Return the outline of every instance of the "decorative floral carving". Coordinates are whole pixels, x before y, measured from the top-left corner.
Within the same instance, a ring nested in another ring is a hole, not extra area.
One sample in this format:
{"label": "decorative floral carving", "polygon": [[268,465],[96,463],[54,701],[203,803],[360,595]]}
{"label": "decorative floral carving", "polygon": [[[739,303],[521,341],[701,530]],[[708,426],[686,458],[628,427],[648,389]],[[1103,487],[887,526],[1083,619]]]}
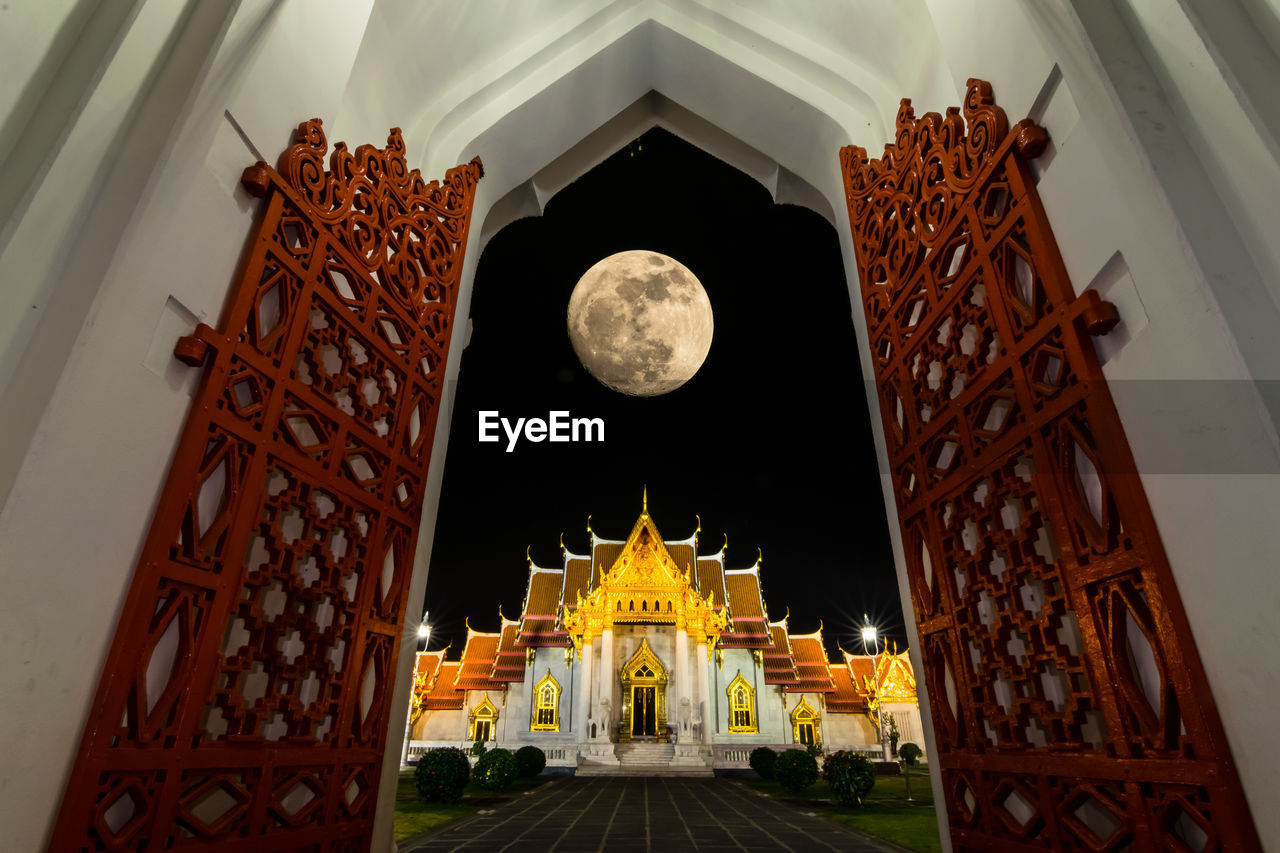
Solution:
{"label": "decorative floral carving", "polygon": [[[1207,825],[1222,833],[1221,849],[1258,850],[1258,844],[1154,522],[1089,336],[1107,332],[1118,318],[1114,308],[1090,293],[1075,297],[1025,159],[1045,149],[1047,134],[1028,120],[1011,128],[986,82],[970,79],[963,108],[917,117],[906,99],[898,112],[896,137],[877,161],[855,146],[840,153],[882,416],[907,560],[956,850],[979,850],[1026,843],[1067,850],[1083,839],[1102,848],[1164,849],[1173,822],[1192,835]],[[1152,801],[1153,790],[1195,779],[1197,794],[1165,807]],[[1149,759],[1118,777],[1116,758]]]}

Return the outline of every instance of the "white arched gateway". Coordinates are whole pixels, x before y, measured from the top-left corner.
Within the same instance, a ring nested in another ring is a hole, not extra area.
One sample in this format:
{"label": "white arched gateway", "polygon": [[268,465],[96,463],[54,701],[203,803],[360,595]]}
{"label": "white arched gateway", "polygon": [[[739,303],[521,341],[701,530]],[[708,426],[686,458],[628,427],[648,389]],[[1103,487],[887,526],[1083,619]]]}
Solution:
{"label": "white arched gateway", "polygon": [[[695,0],[577,0],[455,6],[409,2],[170,3],[165,0],[62,0],[11,6],[2,35],[7,70],[0,90],[0,275],[7,303],[0,316],[0,569],[4,574],[4,752],[0,817],[17,849],[47,845],[84,742],[106,706],[95,699],[106,662],[132,582],[197,379],[170,357],[175,339],[221,316],[256,207],[237,182],[245,164],[278,157],[298,123],[322,116],[330,139],[381,143],[391,126],[403,127],[407,162],[433,178],[479,154],[487,170],[470,207],[469,249],[457,278],[457,317],[464,320],[481,243],[512,217],[537,214],[554,192],[645,127],[662,125],[754,176],[780,200],[807,205],[836,223],[853,296],[862,284],[837,150],[853,143],[874,152],[894,134],[899,97],[911,96],[921,113],[960,103],[969,77],[986,80],[1013,122],[1029,115],[1049,131],[1048,149],[1025,165],[1060,251],[1059,278],[1116,306],[1122,325],[1087,348],[1101,363],[1144,490],[1143,544],[1159,532],[1161,596],[1120,584],[1104,590],[1107,559],[1094,559],[1071,580],[1097,608],[1079,639],[1091,660],[1114,662],[1117,688],[1097,701],[1128,707],[1130,734],[1110,737],[1144,762],[1205,752],[1175,740],[1212,741],[1214,786],[1238,772],[1242,792],[1206,819],[1204,763],[1182,776],[1197,792],[1156,780],[1129,806],[1140,834],[1192,823],[1256,829],[1262,839],[1280,838],[1280,813],[1268,809],[1280,743],[1266,737],[1276,687],[1264,677],[1280,639],[1272,611],[1280,479],[1276,438],[1280,249],[1268,228],[1280,184],[1274,85],[1280,32],[1274,5],[1243,0],[990,2],[712,3]],[[169,738],[167,726],[244,726],[274,735],[295,722],[222,702],[221,715],[168,717],[181,701],[171,675],[195,664],[211,684],[216,663],[189,655],[208,613],[209,567],[193,565],[157,594],[169,605],[122,629],[153,653],[129,669],[146,688],[110,700],[134,705],[121,736]],[[319,787],[373,824],[372,849],[388,849],[393,774],[413,667],[394,626],[366,645],[360,702],[328,722],[368,745]],[[1036,713],[1020,708],[992,669],[987,710],[1009,706],[990,734],[974,715],[943,719],[948,750],[980,752],[985,773],[1031,772],[1001,742],[1045,750],[1067,735],[1047,707],[1081,695],[1068,672],[1044,666]],[[919,621],[929,600],[910,572],[951,570],[897,512],[902,487],[885,433],[876,437],[905,603]],[[172,810],[179,784],[136,766],[98,791],[108,832],[140,832],[156,802]],[[1133,525],[1109,526],[1088,498],[1111,495],[1080,434],[1058,457],[1081,481],[1057,495],[1075,514],[1082,549]],[[924,699],[959,709],[966,647],[931,645],[918,634],[911,645]],[[429,543],[405,525],[376,556],[410,599],[422,597]],[[226,781],[236,801],[284,786],[281,826],[298,819],[319,784],[278,767],[279,777]],[[221,530],[217,488],[192,490],[212,504],[186,518],[185,548]],[[1008,820],[952,809],[950,838],[980,837]],[[423,527],[434,525],[439,465],[411,484]],[[226,403],[252,419],[260,386],[246,375]],[[199,483],[216,485],[237,463],[215,444]],[[863,302],[853,298],[863,365],[877,363]],[[955,453],[945,441],[921,453],[919,478]],[[867,382],[871,410],[891,432],[896,415]],[[230,645],[246,630],[222,609],[215,630]],[[376,456],[354,452],[347,460],[359,488]],[[241,694],[256,695],[267,675],[248,662]],[[1042,789],[1046,809],[1087,789]],[[283,224],[282,239],[301,252],[306,233]],[[290,691],[320,689],[303,668]],[[445,388],[458,370],[453,357],[438,367]],[[1175,587],[1183,616],[1163,619]],[[1092,776],[1093,791],[1128,784]],[[375,611],[396,602],[370,593]]]}

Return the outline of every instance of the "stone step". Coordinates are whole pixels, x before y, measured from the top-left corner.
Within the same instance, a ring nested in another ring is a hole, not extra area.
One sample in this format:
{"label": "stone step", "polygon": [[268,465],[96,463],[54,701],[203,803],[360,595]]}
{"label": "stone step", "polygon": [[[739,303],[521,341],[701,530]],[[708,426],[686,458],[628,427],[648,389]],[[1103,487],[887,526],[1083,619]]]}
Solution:
{"label": "stone step", "polygon": [[701,766],[639,765],[611,766],[580,764],[574,772],[579,776],[651,777],[714,777],[714,772],[711,767]]}

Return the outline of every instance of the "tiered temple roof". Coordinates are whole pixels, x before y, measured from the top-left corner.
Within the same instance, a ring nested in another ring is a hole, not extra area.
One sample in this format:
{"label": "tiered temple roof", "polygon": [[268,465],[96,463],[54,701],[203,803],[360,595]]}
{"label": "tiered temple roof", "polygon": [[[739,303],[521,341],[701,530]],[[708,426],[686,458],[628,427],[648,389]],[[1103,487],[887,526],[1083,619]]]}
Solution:
{"label": "tiered temple roof", "polygon": [[535,647],[570,647],[574,641],[566,627],[566,618],[635,552],[635,545],[654,539],[676,572],[687,576],[687,586],[698,593],[717,613],[726,611],[727,625],[715,641],[716,648],[757,650],[762,656],[765,683],[778,686],[785,692],[822,694],[828,711],[835,713],[866,713],[878,688],[885,701],[915,700],[916,683],[906,652],[863,657],[843,652],[840,662],[828,661],[820,628],[812,634],[791,634],[787,618],[770,623],[762,591],[760,558],[749,568],[725,569],[725,546],[710,556],[697,554],[699,526],[686,540],[663,541],[647,512],[647,506],[627,540],[605,540],[590,530],[590,554],[577,554],[562,546],[563,567],[540,567],[530,559],[527,590],[519,620],[500,618],[499,630],[491,634],[470,629],[460,662],[445,662],[443,652],[420,652],[415,666],[415,696],[426,710],[463,708],[466,690],[506,689],[507,684],[524,680],[526,654]]}
{"label": "tiered temple roof", "polygon": [[790,635],[790,644],[797,671],[797,681],[782,688],[787,692],[805,692],[834,693],[836,688],[833,682],[820,627],[818,631],[807,635]]}
{"label": "tiered temple roof", "polygon": [[502,624],[499,641],[489,681],[499,683],[520,682],[524,681],[526,650],[518,645],[519,622],[507,619],[498,611]]}
{"label": "tiered temple roof", "polygon": [[486,690],[496,686],[490,677],[493,670],[501,634],[476,632],[468,627],[468,637],[465,645],[455,683],[455,687],[460,690]]}

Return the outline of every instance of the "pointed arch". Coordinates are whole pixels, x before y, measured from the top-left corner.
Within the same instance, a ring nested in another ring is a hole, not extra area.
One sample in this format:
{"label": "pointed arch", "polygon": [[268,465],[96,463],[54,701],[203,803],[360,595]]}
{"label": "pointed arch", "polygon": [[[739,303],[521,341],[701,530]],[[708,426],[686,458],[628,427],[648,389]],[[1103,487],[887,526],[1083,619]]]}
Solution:
{"label": "pointed arch", "polygon": [[740,669],[738,674],[728,686],[726,691],[729,699],[729,733],[758,733],[758,720],[755,701],[755,689],[743,676]]}
{"label": "pointed arch", "polygon": [[481,701],[481,703],[473,708],[469,715],[468,740],[473,742],[478,740],[487,741],[496,741],[496,730],[499,712],[487,696]]}
{"label": "pointed arch", "polygon": [[793,728],[793,741],[798,744],[807,745],[822,745],[820,715],[803,697],[790,716]]}
{"label": "pointed arch", "polygon": [[537,732],[556,732],[560,731],[559,710],[559,703],[562,690],[561,686],[548,669],[545,675],[535,686],[533,693],[533,706],[530,730]]}

